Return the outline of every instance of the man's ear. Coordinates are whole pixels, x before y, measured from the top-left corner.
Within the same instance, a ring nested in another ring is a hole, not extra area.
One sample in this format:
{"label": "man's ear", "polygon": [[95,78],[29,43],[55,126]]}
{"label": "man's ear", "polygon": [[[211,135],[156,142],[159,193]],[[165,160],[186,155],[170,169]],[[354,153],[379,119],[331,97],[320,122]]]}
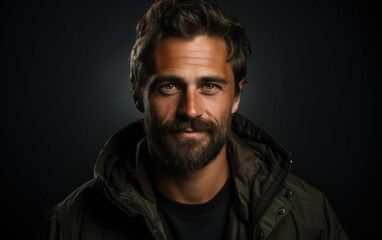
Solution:
{"label": "man's ear", "polygon": [[137,95],[138,94],[134,94],[133,96],[134,102],[138,110],[142,113],[144,112],[144,105],[142,99],[142,97]]}
{"label": "man's ear", "polygon": [[238,109],[240,104],[240,100],[243,84],[244,86],[245,80],[246,79],[243,79],[239,81],[238,87],[239,87],[237,95],[234,98],[234,102],[232,108],[231,113],[235,113]]}

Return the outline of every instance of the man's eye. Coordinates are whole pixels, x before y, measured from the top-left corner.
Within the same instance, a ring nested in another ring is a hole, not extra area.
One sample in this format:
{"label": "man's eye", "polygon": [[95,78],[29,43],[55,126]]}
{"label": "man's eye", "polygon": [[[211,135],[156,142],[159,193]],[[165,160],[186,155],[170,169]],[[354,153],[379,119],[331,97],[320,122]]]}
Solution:
{"label": "man's eye", "polygon": [[219,88],[219,86],[215,84],[211,84],[213,83],[204,85],[202,90],[207,94],[214,94],[218,92]]}
{"label": "man's eye", "polygon": [[173,84],[166,84],[160,87],[163,89],[174,89],[175,87],[175,85]]}
{"label": "man's eye", "polygon": [[208,84],[204,86],[206,87],[205,88],[210,90],[211,89],[217,88],[216,87],[216,85],[212,84]]}
{"label": "man's eye", "polygon": [[168,95],[174,94],[178,92],[179,90],[179,89],[176,85],[171,83],[167,83],[167,84],[160,85],[158,89],[158,90],[161,94]]}

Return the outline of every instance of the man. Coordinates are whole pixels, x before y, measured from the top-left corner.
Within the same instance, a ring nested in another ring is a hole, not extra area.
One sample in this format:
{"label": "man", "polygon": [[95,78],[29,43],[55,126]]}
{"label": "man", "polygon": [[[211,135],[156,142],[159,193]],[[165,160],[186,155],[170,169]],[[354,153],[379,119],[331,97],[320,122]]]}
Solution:
{"label": "man", "polygon": [[261,129],[241,115],[235,114],[240,102],[240,95],[246,76],[246,64],[250,51],[249,42],[241,25],[234,19],[227,16],[216,7],[202,0],[159,0],[154,3],[137,26],[137,38],[131,54],[131,77],[134,99],[139,110],[143,112],[143,120],[133,123],[120,131],[108,141],[97,160],[94,172],[94,179],[86,183],[53,208],[48,214],[39,239],[273,239],[348,239],[326,198],[317,190],[289,172],[291,162],[289,153],[275,140]]}

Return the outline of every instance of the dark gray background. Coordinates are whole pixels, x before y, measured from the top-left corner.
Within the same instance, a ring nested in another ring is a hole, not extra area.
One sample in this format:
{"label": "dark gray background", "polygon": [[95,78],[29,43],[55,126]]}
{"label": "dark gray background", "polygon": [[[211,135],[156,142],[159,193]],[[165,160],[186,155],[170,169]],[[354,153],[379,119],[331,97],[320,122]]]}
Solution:
{"label": "dark gray background", "polygon": [[[2,27],[0,122],[2,195],[1,215],[3,219],[2,230],[9,239],[33,239],[38,232],[45,214],[52,205],[60,201],[83,182],[91,178],[93,165],[99,150],[110,136],[120,128],[141,116],[134,106],[130,93],[128,59],[135,35],[135,25],[151,1],[78,1],[74,3],[65,2],[8,0],[2,3],[1,21]],[[236,16],[245,25],[253,47],[253,54],[249,63],[248,83],[245,87],[239,112],[246,115],[273,135],[294,154],[292,172],[302,177],[327,195],[351,238],[365,239],[378,231],[379,202],[376,194],[381,190],[377,182],[377,162],[381,160],[380,145],[380,70],[377,64],[381,44],[379,19],[380,10],[374,2],[358,1],[219,1],[221,6],[231,15]]]}

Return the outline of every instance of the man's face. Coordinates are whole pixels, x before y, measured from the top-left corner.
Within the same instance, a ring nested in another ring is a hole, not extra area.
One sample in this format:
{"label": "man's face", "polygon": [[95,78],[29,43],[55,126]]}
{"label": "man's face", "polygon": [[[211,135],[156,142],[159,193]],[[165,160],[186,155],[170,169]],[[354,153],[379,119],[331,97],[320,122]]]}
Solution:
{"label": "man's face", "polygon": [[223,148],[229,135],[231,114],[237,110],[240,97],[234,95],[234,75],[230,64],[226,62],[227,54],[225,41],[219,38],[203,36],[198,36],[191,40],[175,38],[167,38],[160,41],[154,52],[154,71],[143,90],[143,102],[145,110],[144,116],[145,128],[150,149],[155,158],[161,161],[166,165],[182,172],[191,172],[201,169],[216,158]]}

